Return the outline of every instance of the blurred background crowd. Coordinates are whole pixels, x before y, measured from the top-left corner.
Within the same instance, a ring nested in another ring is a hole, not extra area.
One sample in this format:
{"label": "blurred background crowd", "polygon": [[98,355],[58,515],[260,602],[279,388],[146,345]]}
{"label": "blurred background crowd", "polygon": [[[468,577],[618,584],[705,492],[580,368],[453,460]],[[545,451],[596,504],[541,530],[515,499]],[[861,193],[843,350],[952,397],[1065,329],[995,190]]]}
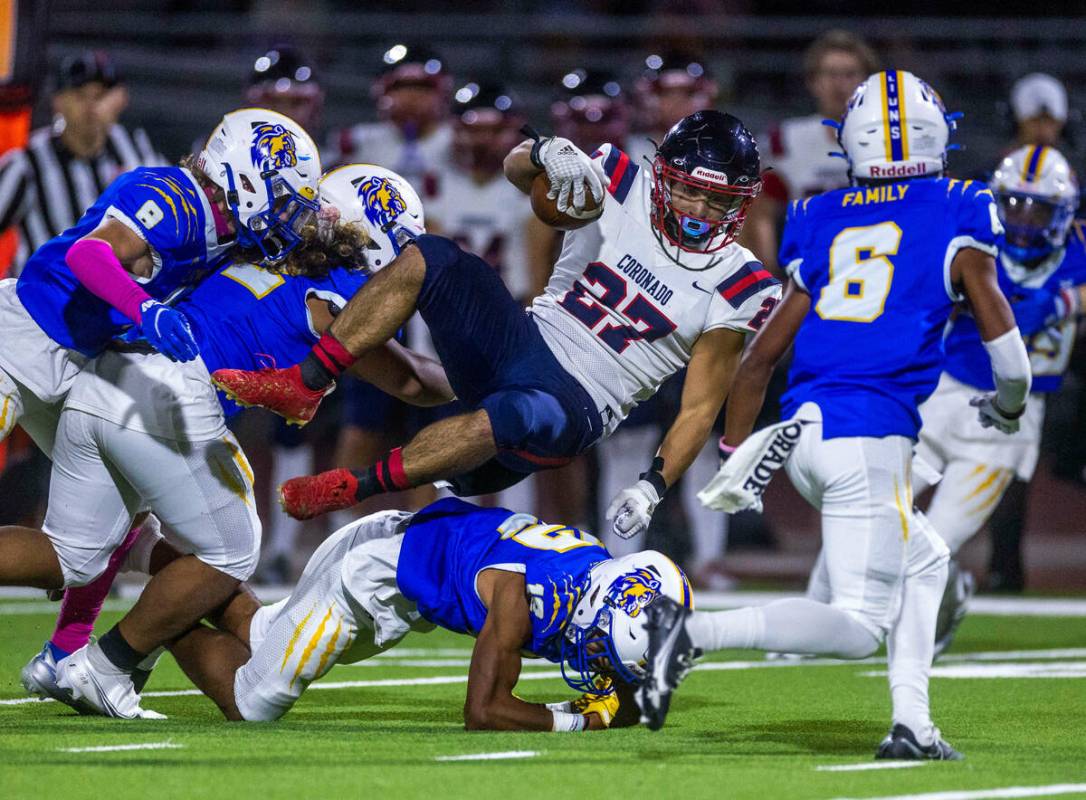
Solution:
{"label": "blurred background crowd", "polygon": [[[116,175],[137,165],[171,162],[192,151],[223,113],[242,104],[271,107],[296,119],[321,143],[324,168],[348,162],[374,162],[407,176],[424,200],[428,230],[453,237],[494,265],[515,296],[528,298],[543,290],[561,237],[532,218],[528,202],[501,175],[501,162],[524,124],[569,137],[586,151],[611,141],[640,161],[678,118],[701,108],[725,108],[756,131],[767,179],[744,230],[743,241],[773,270],[786,202],[847,184],[847,170],[824,118],[839,118],[855,86],[880,67],[911,69],[937,88],[950,109],[965,112],[950,170],[957,177],[984,179],[1004,152],[1023,144],[1052,144],[1082,169],[1086,25],[1063,16],[1080,13],[1073,3],[1049,3],[1032,18],[994,17],[991,3],[959,3],[947,18],[944,4],[913,2],[902,16],[869,16],[870,5],[772,0],[673,0],[610,2],[479,0],[356,4],[340,0],[111,0],[107,8],[87,0],[0,0],[0,272],[15,277],[28,252],[72,224]],[[433,489],[375,498],[344,516],[301,524],[283,515],[273,498],[281,480],[332,466],[363,466],[448,409],[408,409],[365,384],[342,383],[314,423],[299,431],[258,410],[242,414],[235,426],[262,487],[265,542],[260,577],[269,582],[288,582],[323,536],[348,519],[381,507],[417,507],[436,496]],[[1086,589],[1086,348],[1079,346],[1063,390],[1049,405],[1042,464],[1033,482],[1011,488],[988,527],[961,555],[993,591]],[[771,487],[764,515],[726,516],[704,510],[693,497],[717,469],[712,441],[678,489],[668,492],[646,542],[674,556],[702,588],[802,581],[818,548],[817,515],[780,479]],[[676,412],[680,375],[652,401],[637,409],[616,435],[568,467],[540,474],[490,501],[597,532],[607,500],[641,472]],[[5,442],[0,477],[0,523],[40,521],[48,486],[48,464],[24,437]],[[427,350],[427,332],[419,322],[402,333],[413,347]],[[775,420],[783,372],[763,414]],[[609,542],[618,553],[643,546],[635,542]]]}

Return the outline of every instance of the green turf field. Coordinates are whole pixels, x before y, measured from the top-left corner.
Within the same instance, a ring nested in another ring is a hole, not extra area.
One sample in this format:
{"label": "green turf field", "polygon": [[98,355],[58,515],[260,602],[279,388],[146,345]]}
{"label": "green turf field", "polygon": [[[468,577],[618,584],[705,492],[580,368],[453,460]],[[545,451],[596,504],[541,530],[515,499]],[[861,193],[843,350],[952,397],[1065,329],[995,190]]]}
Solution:
{"label": "green turf field", "polygon": [[[726,654],[692,675],[678,695],[667,728],[655,734],[641,728],[574,735],[465,733],[460,715],[471,639],[450,634],[412,635],[396,650],[363,666],[340,666],[308,692],[284,721],[268,724],[225,724],[209,701],[195,695],[146,697],[143,705],[170,715],[165,722],[129,722],[78,717],[58,703],[9,703],[23,696],[17,673],[50,631],[50,606],[0,600],[0,798],[35,797],[147,798],[174,797],[257,798],[511,798],[618,797],[659,798],[868,798],[949,791],[944,799],[1028,796],[1021,791],[998,794],[978,790],[1067,785],[1060,796],[1086,797],[1086,618],[969,617],[950,658],[938,667],[958,677],[934,677],[931,690],[936,718],[948,740],[965,753],[967,761],[865,771],[830,771],[823,768],[872,764],[873,751],[888,727],[888,693],[881,663],[775,665],[749,653]],[[552,665],[528,666],[518,692],[527,699],[544,701],[568,696]],[[148,694],[192,689],[168,657],[150,680]],[[445,757],[514,751],[529,754],[508,760],[444,761]],[[160,749],[88,751],[83,748],[150,744]],[[1050,788],[1029,796],[1048,796],[1062,790]],[[333,683],[367,684],[328,688]]]}

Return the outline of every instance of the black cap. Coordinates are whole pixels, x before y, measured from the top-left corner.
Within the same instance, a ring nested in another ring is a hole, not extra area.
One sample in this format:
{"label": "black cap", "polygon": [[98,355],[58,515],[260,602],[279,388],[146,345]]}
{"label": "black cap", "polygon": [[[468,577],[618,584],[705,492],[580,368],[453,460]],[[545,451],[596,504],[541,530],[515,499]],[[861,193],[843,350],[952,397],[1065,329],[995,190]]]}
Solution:
{"label": "black cap", "polygon": [[56,74],[57,84],[57,91],[79,88],[89,83],[97,82],[111,88],[122,81],[112,60],[106,52],[97,50],[95,51],[85,51],[77,55],[67,56],[61,60]]}

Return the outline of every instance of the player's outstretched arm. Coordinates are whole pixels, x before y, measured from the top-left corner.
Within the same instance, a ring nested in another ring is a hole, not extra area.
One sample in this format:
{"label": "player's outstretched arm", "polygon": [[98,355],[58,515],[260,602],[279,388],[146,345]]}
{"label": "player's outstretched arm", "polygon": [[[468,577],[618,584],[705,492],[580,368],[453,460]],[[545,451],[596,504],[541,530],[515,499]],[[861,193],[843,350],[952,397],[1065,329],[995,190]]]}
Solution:
{"label": "player's outstretched arm", "polygon": [[738,446],[749,436],[764,402],[766,389],[774,368],[791,346],[798,330],[810,307],[810,297],[796,286],[795,282],[788,283],[781,303],[756,335],[743,356],[731,390],[728,396],[724,442],[732,447]]}
{"label": "player's outstretched arm", "polygon": [[960,287],[970,305],[986,350],[991,360],[996,390],[994,395],[975,398],[972,404],[977,407],[981,422],[986,427],[995,427],[1008,435],[1018,430],[1018,420],[1024,412],[1031,384],[1031,372],[1028,354],[1008,301],[999,287],[994,257],[974,248],[962,248],[951,263],[951,280],[955,286]]}

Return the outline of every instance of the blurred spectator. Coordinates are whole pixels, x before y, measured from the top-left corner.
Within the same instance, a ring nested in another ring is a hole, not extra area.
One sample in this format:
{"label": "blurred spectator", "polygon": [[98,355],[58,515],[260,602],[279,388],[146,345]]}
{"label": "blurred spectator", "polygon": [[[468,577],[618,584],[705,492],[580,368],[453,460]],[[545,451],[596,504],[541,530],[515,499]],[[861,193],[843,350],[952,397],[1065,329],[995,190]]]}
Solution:
{"label": "blurred spectator", "polygon": [[384,53],[379,74],[371,89],[381,122],[359,124],[334,134],[327,155],[327,167],[347,163],[373,163],[399,173],[410,182],[425,203],[435,196],[439,174],[445,170],[452,134],[447,117],[452,84],[452,79],[441,56],[427,46],[394,44]]}
{"label": "blurred spectator", "polygon": [[1010,105],[1016,127],[1015,147],[1032,144],[1052,146],[1058,146],[1068,119],[1068,97],[1064,85],[1057,79],[1045,73],[1031,73],[1017,80],[1011,88]]}
{"label": "blurred spectator", "polygon": [[831,30],[818,37],[808,48],[804,57],[804,69],[807,87],[817,106],[817,114],[783,120],[758,139],[764,168],[771,170],[765,175],[763,193],[751,206],[741,240],[767,266],[774,270],[779,269],[777,258],[780,226],[787,202],[842,187],[848,184],[847,164],[844,159],[829,156],[830,152],[839,150],[833,129],[822,124],[822,119],[841,119],[854,89],[869,75],[878,69],[878,60],[873,50],[860,37],[842,30]]}
{"label": "blurred spectator", "polygon": [[54,120],[52,126],[34,131],[26,147],[9,151],[0,161],[0,231],[17,225],[21,239],[15,262],[16,273],[34,249],[73,225],[117,176],[136,167],[163,164],[143,129],[130,132],[117,122],[128,104],[128,93],[112,61],[105,52],[87,52],[63,59],[56,74],[56,89],[52,101]]}
{"label": "blurred spectator", "polygon": [[245,99],[247,103],[279,112],[298,122],[316,141],[319,137],[325,93],[319,81],[314,64],[301,50],[289,44],[281,43],[273,46],[256,59],[245,89]]}
{"label": "blurred spectator", "polygon": [[627,153],[636,164],[643,165],[646,161],[651,162],[655,155],[656,145],[677,121],[699,110],[713,108],[719,94],[719,86],[701,60],[690,54],[679,52],[670,52],[663,55],[651,54],[645,59],[645,69],[635,83],[635,94],[638,124],[636,131],[629,139]]}

